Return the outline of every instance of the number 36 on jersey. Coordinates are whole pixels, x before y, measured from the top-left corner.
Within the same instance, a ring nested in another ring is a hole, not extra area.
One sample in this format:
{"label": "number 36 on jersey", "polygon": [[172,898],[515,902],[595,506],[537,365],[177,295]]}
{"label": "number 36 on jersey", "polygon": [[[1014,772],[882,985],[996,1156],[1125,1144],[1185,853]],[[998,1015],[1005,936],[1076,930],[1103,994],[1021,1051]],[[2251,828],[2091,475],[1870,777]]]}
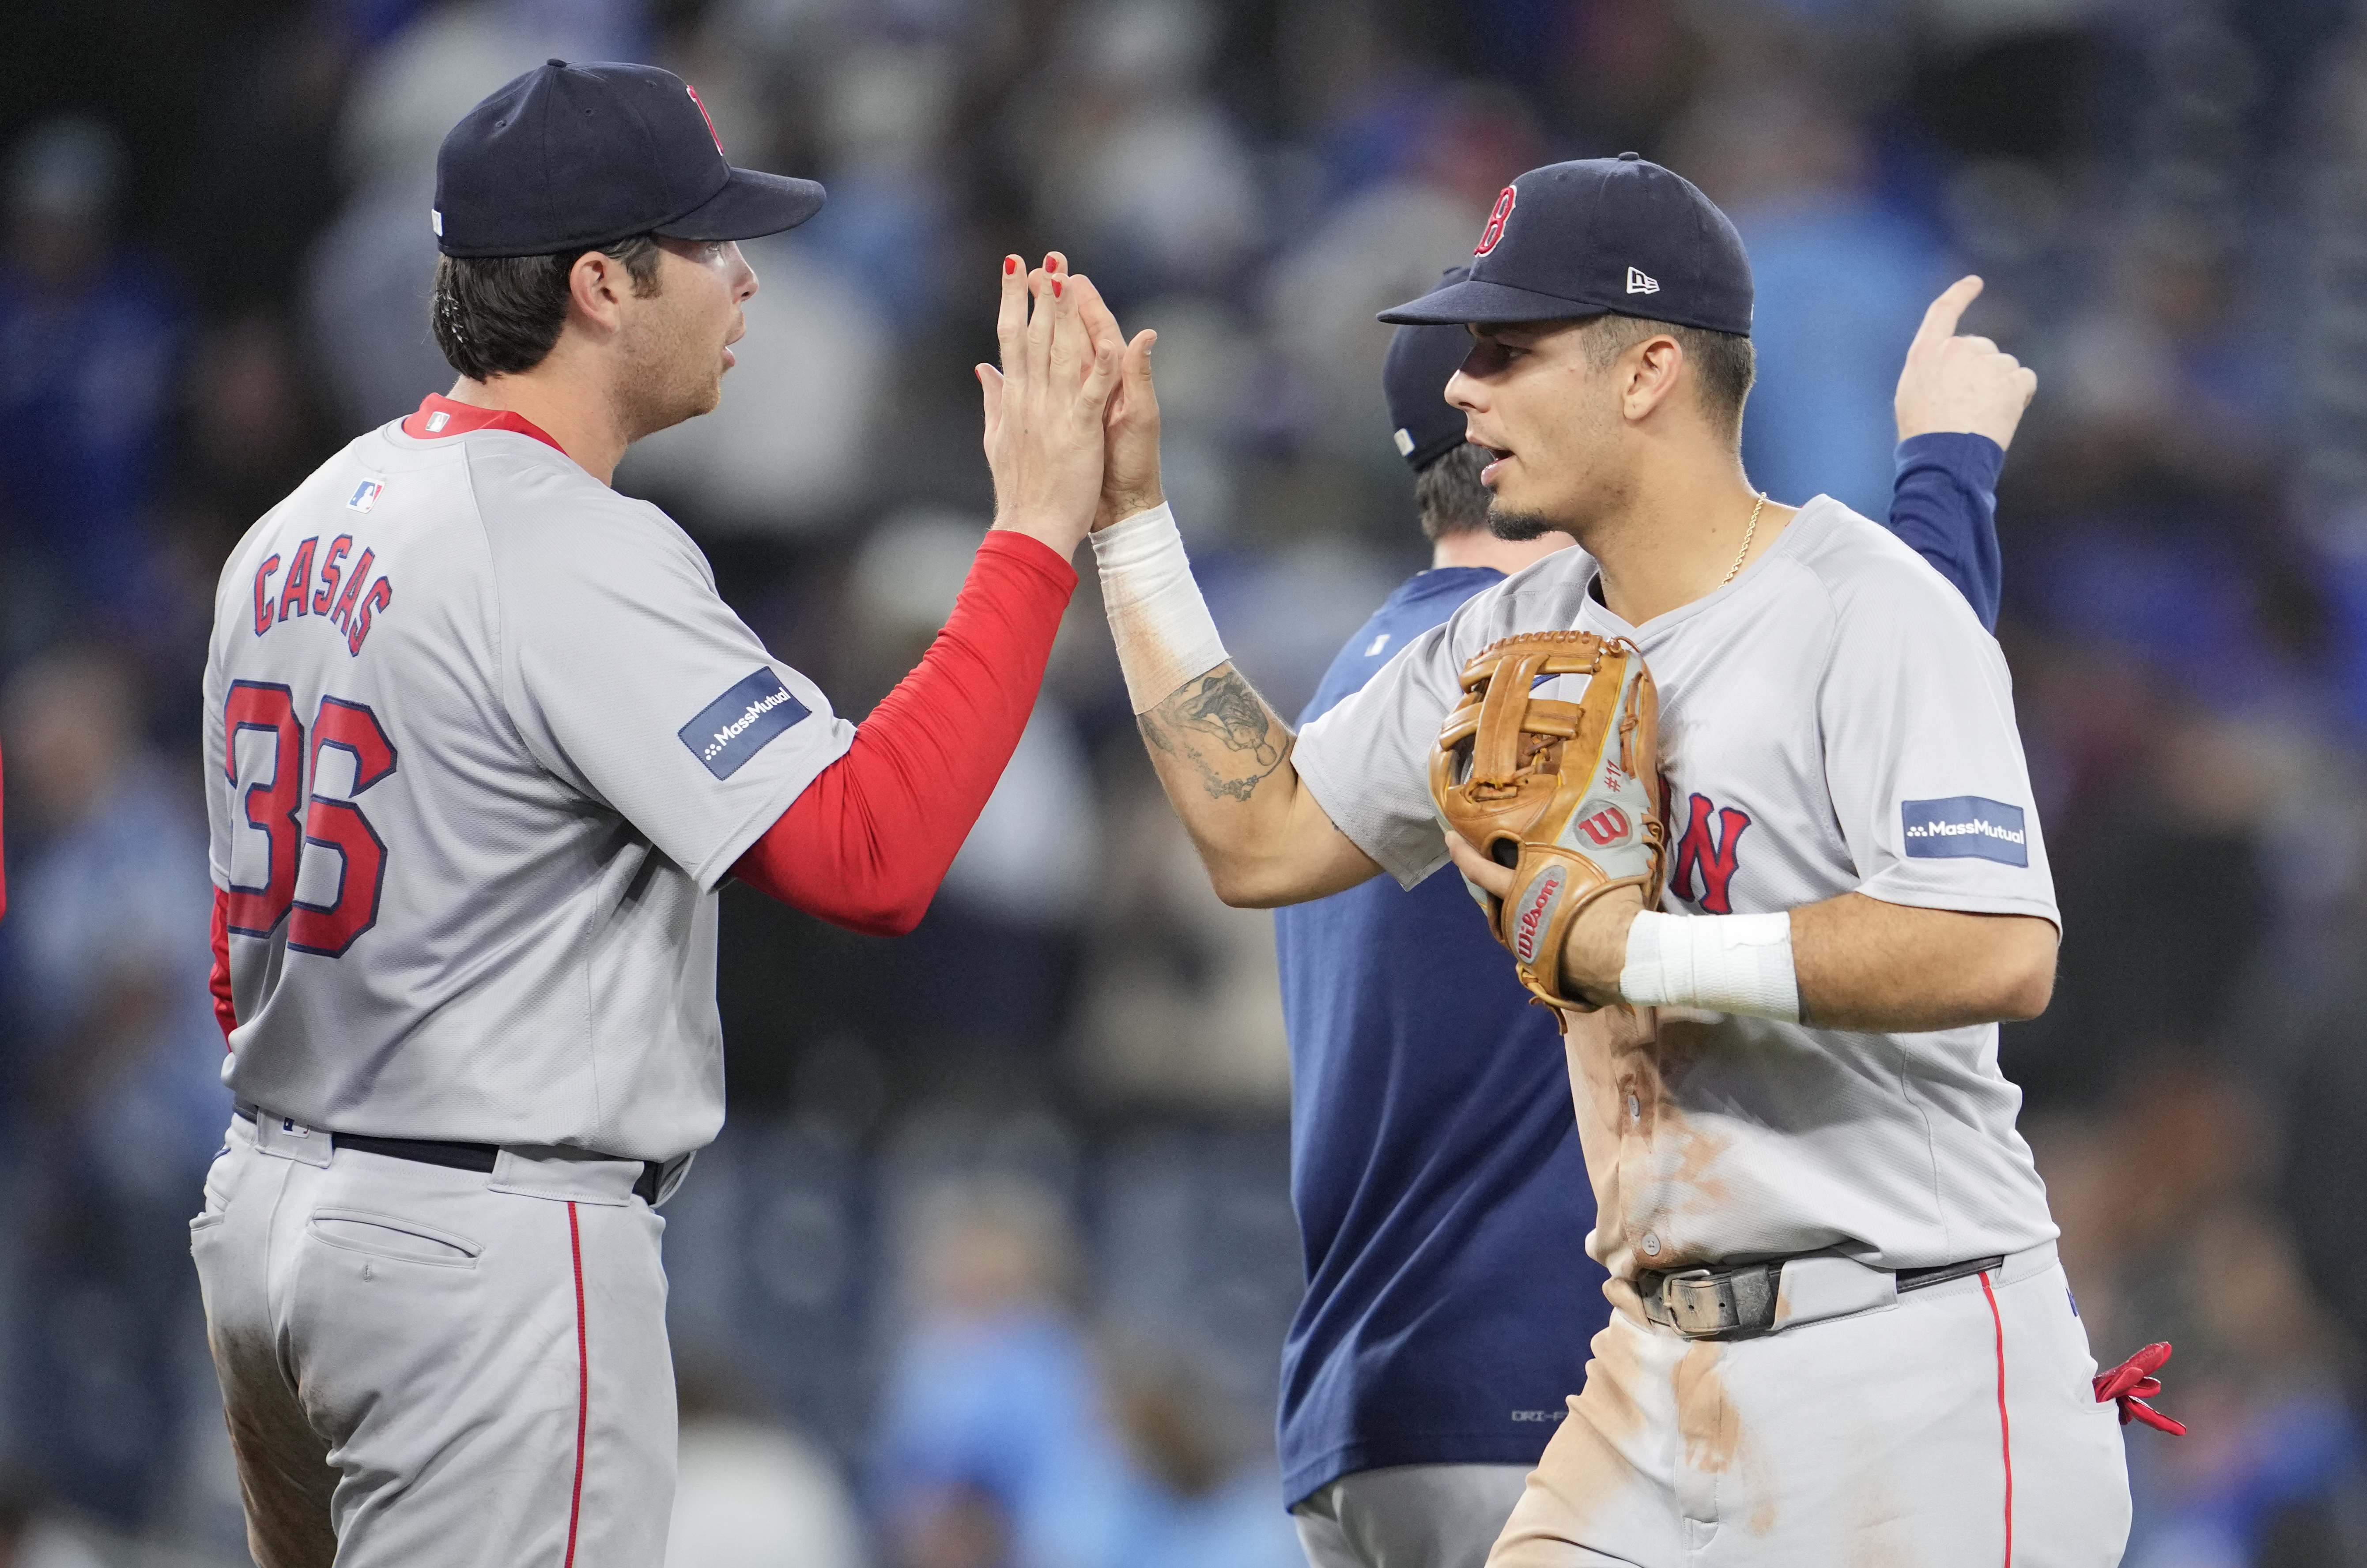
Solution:
{"label": "number 36 on jersey", "polygon": [[[268,938],[287,919],[289,946],[297,952],[341,957],[377,920],[387,849],[357,801],[398,769],[397,752],[376,714],[367,705],[324,695],[311,721],[310,737],[286,685],[242,680],[232,683],[225,706],[227,771],[244,825],[260,834],[264,875],[259,885],[231,881],[226,920],[232,933]],[[332,754],[324,778],[323,752]]]}

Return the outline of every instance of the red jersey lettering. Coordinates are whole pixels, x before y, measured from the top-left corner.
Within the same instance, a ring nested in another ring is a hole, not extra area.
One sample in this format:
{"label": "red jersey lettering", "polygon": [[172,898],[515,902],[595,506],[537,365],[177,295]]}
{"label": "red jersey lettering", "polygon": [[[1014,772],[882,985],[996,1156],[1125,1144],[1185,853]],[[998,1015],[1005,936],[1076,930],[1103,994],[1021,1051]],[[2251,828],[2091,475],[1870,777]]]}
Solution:
{"label": "red jersey lettering", "polygon": [[[1733,807],[1715,807],[1710,798],[1695,793],[1689,797],[1689,820],[1676,849],[1669,886],[1681,899],[1697,904],[1704,914],[1732,913],[1728,886],[1737,868],[1739,840],[1753,820],[1745,811]],[[1715,834],[1712,829],[1713,811],[1717,823]],[[1693,891],[1698,881],[1700,892]]]}

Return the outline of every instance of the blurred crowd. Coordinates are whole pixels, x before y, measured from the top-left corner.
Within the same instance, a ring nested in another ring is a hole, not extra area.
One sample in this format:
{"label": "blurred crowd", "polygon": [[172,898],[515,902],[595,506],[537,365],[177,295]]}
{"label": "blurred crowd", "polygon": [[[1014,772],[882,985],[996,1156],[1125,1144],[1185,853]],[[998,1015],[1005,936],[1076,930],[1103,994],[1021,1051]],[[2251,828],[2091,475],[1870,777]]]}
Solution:
{"label": "blurred crowd", "polygon": [[[727,599],[857,717],[911,666],[947,611],[990,506],[970,363],[990,355],[997,258],[1057,245],[1104,288],[1127,327],[1157,326],[1170,491],[1229,648],[1282,712],[1297,712],[1341,641],[1423,556],[1377,385],[1387,332],[1371,319],[1467,254],[1497,188],[1527,166],[1633,148],[1693,177],[1734,216],[1756,265],[1760,371],[1744,444],[1755,483],[1886,512],[1896,370],[1923,303],[1965,269],[1989,281],[1967,323],[2036,367],[2042,384],[2002,482],[2007,646],[2067,927],[2055,1006],[2003,1040],[2099,1359],[2174,1339],[2165,1405],[2195,1427],[2183,1441],[2134,1429],[2137,1568],[2367,1562],[2360,1348],[2367,1335],[2367,8],[2354,0],[87,0],[0,20],[0,710],[11,906],[0,930],[0,1565],[241,1562],[237,1506],[183,1230],[229,1111],[209,1001],[198,689],[215,570],[242,530],[341,442],[450,383],[426,333],[433,154],[445,129],[486,91],[546,57],[654,61],[697,83],[736,163],[822,178],[830,204],[804,229],[746,247],[763,280],[721,410],[637,448],[617,482],[666,506],[708,549]],[[732,1120],[666,1212],[685,1438],[674,1561],[704,1568],[1283,1568],[1298,1560],[1270,1448],[1276,1354],[1301,1282],[1287,1193],[1286,1072],[1267,917],[1217,906],[1144,764],[1088,582],[1016,761],[919,931],[881,942],[727,890],[721,966]]]}

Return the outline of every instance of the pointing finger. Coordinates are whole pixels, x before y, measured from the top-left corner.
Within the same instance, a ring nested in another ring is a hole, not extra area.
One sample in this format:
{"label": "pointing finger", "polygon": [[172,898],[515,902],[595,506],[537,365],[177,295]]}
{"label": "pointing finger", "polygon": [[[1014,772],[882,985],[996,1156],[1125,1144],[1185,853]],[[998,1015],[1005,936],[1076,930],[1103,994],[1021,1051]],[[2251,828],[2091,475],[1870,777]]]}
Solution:
{"label": "pointing finger", "polygon": [[1953,336],[1965,310],[1979,296],[1985,286],[1982,278],[1975,275],[1959,279],[1935,299],[1928,309],[1910,347],[1910,353],[1926,349]]}

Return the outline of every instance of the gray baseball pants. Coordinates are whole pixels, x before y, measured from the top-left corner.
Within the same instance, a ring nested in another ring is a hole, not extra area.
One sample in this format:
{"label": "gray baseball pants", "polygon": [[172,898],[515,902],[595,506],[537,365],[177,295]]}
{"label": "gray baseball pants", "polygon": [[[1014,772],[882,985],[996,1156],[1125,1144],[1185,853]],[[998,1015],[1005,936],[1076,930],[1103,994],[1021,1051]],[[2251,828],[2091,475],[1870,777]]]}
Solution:
{"label": "gray baseball pants", "polygon": [[265,1115],[233,1122],[190,1233],[256,1561],[264,1568],[657,1568],[663,1561],[674,1479],[676,1419],[659,1244],[664,1222],[631,1190],[640,1165],[557,1151],[504,1151],[489,1175],[330,1146],[327,1135]]}
{"label": "gray baseball pants", "polygon": [[1480,1568],[1523,1492],[1529,1467],[1517,1464],[1440,1463],[1376,1468],[1342,1476],[1299,1503],[1293,1511],[1302,1547],[1312,1568]]}
{"label": "gray baseball pants", "polygon": [[1587,1374],[1489,1559],[1489,1568],[1826,1568],[1863,1562],[1891,1568],[2113,1568],[2126,1541],[2131,1506],[2117,1409],[2093,1398],[2094,1362],[2052,1242],[2006,1258],[2000,1267],[1897,1296],[1894,1303],[1742,1340],[1686,1339],[1642,1316],[1633,1285],[1613,1281],[1614,1316],[1594,1340]]}

